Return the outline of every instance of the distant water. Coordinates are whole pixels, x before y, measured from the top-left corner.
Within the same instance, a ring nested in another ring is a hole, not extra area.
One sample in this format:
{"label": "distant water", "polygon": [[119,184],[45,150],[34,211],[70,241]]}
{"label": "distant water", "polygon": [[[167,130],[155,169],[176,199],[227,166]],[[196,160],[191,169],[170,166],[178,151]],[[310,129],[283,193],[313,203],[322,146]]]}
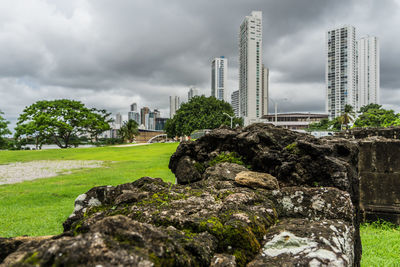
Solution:
{"label": "distant water", "polygon": [[[42,150],[55,149],[60,149],[60,147],[56,145],[52,144],[54,145],[44,145],[42,146]],[[79,145],[78,148],[86,148],[95,147],[94,145]],[[29,147],[31,149],[36,149],[35,145],[29,144],[24,147]]]}

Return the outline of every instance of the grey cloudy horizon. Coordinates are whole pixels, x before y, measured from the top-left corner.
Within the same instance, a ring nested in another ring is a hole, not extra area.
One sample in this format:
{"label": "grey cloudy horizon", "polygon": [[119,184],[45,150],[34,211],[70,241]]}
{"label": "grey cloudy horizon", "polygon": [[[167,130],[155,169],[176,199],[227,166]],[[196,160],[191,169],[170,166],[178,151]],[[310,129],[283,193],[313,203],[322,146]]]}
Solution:
{"label": "grey cloudy horizon", "polygon": [[270,70],[270,95],[278,104],[279,112],[325,112],[325,33],[329,29],[343,25],[352,25],[356,27],[358,38],[366,35],[377,36],[380,42],[381,72],[381,104],[400,113],[400,51],[400,38],[396,34],[396,29],[400,24],[400,0],[339,0],[335,1],[319,0],[218,0],[211,1],[155,0],[140,1],[112,0],[16,0],[0,2],[0,108],[13,127],[18,116],[25,107],[39,100],[67,98],[81,101],[90,107],[103,108],[114,113],[120,112],[126,120],[130,104],[136,102],[139,107],[159,108],[163,116],[168,117],[169,95],[176,94],[186,101],[189,86],[196,86],[204,95],[210,95],[210,64],[214,57],[225,56],[228,60],[228,101],[233,90],[238,90],[238,34],[240,22],[255,9],[263,12],[263,62]]}

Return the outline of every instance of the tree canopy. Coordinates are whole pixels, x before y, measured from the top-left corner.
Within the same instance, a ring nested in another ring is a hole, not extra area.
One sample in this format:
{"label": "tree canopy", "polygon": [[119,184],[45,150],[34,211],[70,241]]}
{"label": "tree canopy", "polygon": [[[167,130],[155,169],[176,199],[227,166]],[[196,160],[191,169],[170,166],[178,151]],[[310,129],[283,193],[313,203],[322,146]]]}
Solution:
{"label": "tree canopy", "polygon": [[0,148],[2,148],[6,146],[6,142],[4,138],[5,135],[11,134],[10,130],[8,128],[9,121],[5,120],[2,116],[4,114],[0,109]]}
{"label": "tree canopy", "polygon": [[39,150],[44,143],[54,143],[61,148],[68,148],[71,144],[71,140],[79,135],[88,134],[93,138],[97,138],[97,135],[111,128],[108,124],[113,120],[108,118],[110,114],[103,110],[98,110],[94,108],[90,109],[86,107],[82,102],[65,99],[59,100],[45,101],[39,101],[24,109],[18,120],[15,134],[15,138],[32,137],[35,139],[36,146]]}
{"label": "tree canopy", "polygon": [[[165,130],[167,133],[168,137],[183,136],[189,136],[193,131],[203,129],[215,129],[222,125],[230,125],[231,119],[223,113],[225,113],[234,116],[233,109],[229,103],[219,100],[214,97],[195,96],[187,103],[182,104],[180,108],[172,119],[167,120]],[[233,125],[237,124],[242,125],[243,123],[242,118],[233,118]]]}
{"label": "tree canopy", "polygon": [[389,110],[383,109],[381,105],[375,104],[370,104],[361,108],[360,111],[362,113],[357,119],[354,124],[355,127],[383,127],[396,126],[400,125],[400,118],[399,114],[395,114],[394,110]]}
{"label": "tree canopy", "polygon": [[127,120],[129,121],[125,121],[124,123],[118,131],[118,135],[125,141],[127,141],[130,143],[132,143],[137,135],[139,135],[138,125],[136,121],[134,120]]}

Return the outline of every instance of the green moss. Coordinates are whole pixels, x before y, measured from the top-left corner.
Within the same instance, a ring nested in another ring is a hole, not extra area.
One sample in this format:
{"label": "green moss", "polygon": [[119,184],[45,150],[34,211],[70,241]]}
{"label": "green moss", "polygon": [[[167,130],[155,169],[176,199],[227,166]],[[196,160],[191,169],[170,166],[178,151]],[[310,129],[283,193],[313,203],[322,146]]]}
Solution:
{"label": "green moss", "polygon": [[244,159],[239,155],[235,152],[231,152],[227,153],[224,152],[216,156],[213,160],[209,161],[208,165],[211,166],[213,166],[219,163],[227,162],[242,165],[247,167],[244,162]]}
{"label": "green moss", "polygon": [[84,219],[74,223],[71,227],[72,231],[74,235],[75,236],[79,235],[79,234],[87,232],[87,230],[83,228],[82,227]]}
{"label": "green moss", "polygon": [[200,174],[204,173],[204,172],[206,168],[207,167],[203,166],[205,165],[199,162],[195,162],[194,166],[196,169]]}
{"label": "green moss", "polygon": [[[261,223],[254,223],[253,227],[250,226],[238,220],[231,220],[226,224],[223,223],[220,218],[212,217],[199,223],[199,232],[206,231],[208,232],[218,239],[218,251],[223,252],[229,252],[228,249],[230,247],[236,251],[238,256],[240,256],[238,260],[238,266],[242,266],[256,255],[261,247],[257,239],[256,235],[262,238],[262,235],[266,233],[266,229],[261,226]],[[227,212],[230,213],[222,217],[228,219],[235,212]]]}
{"label": "green moss", "polygon": [[108,205],[105,205],[101,206],[95,206],[89,207],[86,211],[83,216],[84,216],[84,218],[90,217],[92,215],[98,212],[103,212],[112,208],[112,206]]}
{"label": "green moss", "polygon": [[215,217],[211,217],[204,221],[201,221],[199,224],[200,231],[207,231],[219,239],[222,239],[223,237],[224,227],[222,223],[219,218]]}
{"label": "green moss", "polygon": [[149,254],[149,259],[153,262],[155,267],[164,267],[175,266],[175,258],[171,257],[167,258],[161,258],[157,256],[154,252],[150,253]]}
{"label": "green moss", "polygon": [[233,254],[235,257],[236,262],[237,266],[245,266],[246,264],[246,257],[242,251],[240,250],[235,250]]}
{"label": "green moss", "polygon": [[293,142],[295,143],[292,143],[288,145],[284,148],[285,150],[292,154],[296,154],[296,155],[300,154],[300,148],[299,150],[297,142]]}
{"label": "green moss", "polygon": [[38,257],[38,252],[35,252],[33,253],[27,258],[22,262],[25,264],[34,265],[39,266],[40,259]]}
{"label": "green moss", "polygon": [[174,200],[185,199],[189,196],[186,195],[181,193],[175,193],[171,194],[170,192],[158,192],[147,198],[137,203],[136,204],[136,205],[141,206],[147,206],[149,205],[158,207],[167,206],[170,202]]}

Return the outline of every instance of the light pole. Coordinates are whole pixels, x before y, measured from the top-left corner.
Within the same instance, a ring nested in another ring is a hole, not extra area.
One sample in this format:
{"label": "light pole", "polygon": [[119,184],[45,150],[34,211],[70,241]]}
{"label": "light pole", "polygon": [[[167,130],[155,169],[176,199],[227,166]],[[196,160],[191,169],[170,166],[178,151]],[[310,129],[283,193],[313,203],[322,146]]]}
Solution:
{"label": "light pole", "polygon": [[224,112],[223,114],[229,117],[231,121],[231,126],[230,126],[232,129],[233,120],[234,116],[230,116],[230,115]]}
{"label": "light pole", "polygon": [[[275,113],[275,126],[277,126],[277,102],[271,98],[268,98],[274,103]],[[280,99],[286,101],[289,99],[286,98],[282,98],[284,99]]]}
{"label": "light pole", "polygon": [[271,98],[268,98],[274,103],[275,113],[275,126],[277,126],[277,102],[275,101]]}

